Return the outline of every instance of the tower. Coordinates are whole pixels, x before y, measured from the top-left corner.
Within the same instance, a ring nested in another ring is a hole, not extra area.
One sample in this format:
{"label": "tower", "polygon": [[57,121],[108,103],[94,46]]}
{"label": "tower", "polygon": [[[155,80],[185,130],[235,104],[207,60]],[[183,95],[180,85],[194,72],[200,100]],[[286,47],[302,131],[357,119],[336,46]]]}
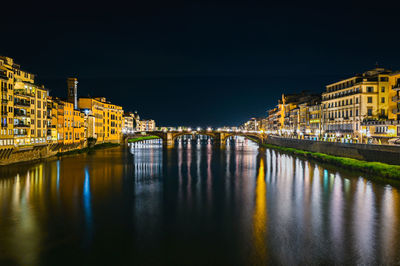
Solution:
{"label": "tower", "polygon": [[74,109],[76,109],[78,108],[77,95],[77,86],[78,82],[77,78],[69,78],[67,79],[68,97],[68,102],[73,103],[74,105]]}

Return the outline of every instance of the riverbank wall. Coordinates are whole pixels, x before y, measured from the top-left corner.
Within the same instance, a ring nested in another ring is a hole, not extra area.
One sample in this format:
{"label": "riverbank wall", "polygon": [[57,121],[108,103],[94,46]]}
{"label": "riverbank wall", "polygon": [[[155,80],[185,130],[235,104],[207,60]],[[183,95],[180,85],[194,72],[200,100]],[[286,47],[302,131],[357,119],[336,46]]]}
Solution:
{"label": "riverbank wall", "polygon": [[28,147],[11,147],[0,149],[0,166],[18,163],[38,160],[48,158],[53,156],[66,155],[70,154],[86,152],[90,150],[94,150],[102,148],[114,147],[121,145],[118,143],[103,143],[94,145],[90,143],[88,147],[85,143],[76,143],[74,144],[54,144],[48,145],[48,144],[32,146]]}
{"label": "riverbank wall", "polygon": [[400,165],[400,146],[390,145],[359,144],[340,143],[306,140],[283,138],[274,136],[270,136],[266,141],[267,144],[312,152],[328,154],[329,155],[344,157],[371,162],[378,162],[395,165]]}
{"label": "riverbank wall", "polygon": [[55,155],[61,152],[65,152],[82,149],[80,148],[84,147],[79,143],[71,144],[67,145],[63,144],[54,144],[50,145],[46,144],[24,147],[25,146],[19,147],[11,147],[0,149],[0,165],[7,165],[17,163],[37,160],[47,158]]}

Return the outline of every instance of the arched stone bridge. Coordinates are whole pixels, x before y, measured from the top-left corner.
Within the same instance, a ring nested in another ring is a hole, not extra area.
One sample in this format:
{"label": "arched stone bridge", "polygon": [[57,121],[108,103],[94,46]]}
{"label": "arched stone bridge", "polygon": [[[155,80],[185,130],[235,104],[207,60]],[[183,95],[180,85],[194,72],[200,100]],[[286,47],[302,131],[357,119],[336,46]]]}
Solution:
{"label": "arched stone bridge", "polygon": [[[265,143],[268,136],[266,133],[260,132],[231,131],[215,131],[203,130],[201,131],[147,131],[146,135],[156,136],[162,139],[164,145],[168,147],[173,147],[176,139],[178,137],[186,135],[193,135],[191,136],[202,135],[209,136],[212,138],[215,145],[220,145],[222,146],[226,144],[226,140],[230,137],[235,136],[242,136],[251,140],[259,144],[260,146]],[[126,136],[126,139],[129,139],[129,136]]]}

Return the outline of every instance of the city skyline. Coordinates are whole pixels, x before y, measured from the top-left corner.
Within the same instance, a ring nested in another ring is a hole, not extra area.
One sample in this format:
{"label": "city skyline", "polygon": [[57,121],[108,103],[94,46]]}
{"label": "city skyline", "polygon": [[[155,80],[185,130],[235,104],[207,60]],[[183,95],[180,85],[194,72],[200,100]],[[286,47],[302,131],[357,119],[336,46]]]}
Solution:
{"label": "city skyline", "polygon": [[[253,3],[245,5],[235,1],[228,3],[174,3],[166,4],[161,2],[145,3],[135,3],[135,8],[124,11],[113,7],[97,6],[93,9],[89,4],[62,6],[57,9],[39,4],[19,7],[20,17],[16,22],[6,15],[4,31],[9,37],[8,42],[2,42],[0,48],[1,54],[13,58],[30,72],[38,74],[40,81],[56,95],[64,95],[65,79],[70,76],[78,76],[80,83],[79,96],[106,96],[131,111],[137,110],[145,117],[153,118],[161,124],[171,126],[182,125],[216,126],[241,124],[250,117],[264,116],[266,111],[275,105],[275,101],[281,94],[305,90],[322,93],[326,84],[363,72],[374,67],[377,61],[380,66],[394,70],[398,69],[399,56],[392,52],[399,38],[395,33],[395,10],[382,7],[370,8],[353,3],[342,6],[338,5],[327,8],[304,4],[287,7],[283,4]],[[21,35],[16,29],[30,24],[30,29]],[[391,41],[383,41],[385,35]],[[368,36],[382,36],[382,38],[373,38]],[[109,95],[111,86],[114,95]],[[209,112],[203,113],[205,107]]]}

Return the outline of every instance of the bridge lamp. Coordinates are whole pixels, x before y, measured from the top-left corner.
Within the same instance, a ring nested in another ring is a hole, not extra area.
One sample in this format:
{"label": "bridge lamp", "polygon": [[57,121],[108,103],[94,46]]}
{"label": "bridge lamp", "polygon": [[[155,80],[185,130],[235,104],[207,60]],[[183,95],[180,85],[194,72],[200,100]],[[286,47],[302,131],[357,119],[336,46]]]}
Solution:
{"label": "bridge lamp", "polygon": [[197,131],[201,131],[201,128],[199,127],[197,127]]}
{"label": "bridge lamp", "polygon": [[187,130],[188,130],[189,132],[193,130],[189,127]]}
{"label": "bridge lamp", "polygon": [[212,130],[209,126],[207,129],[207,131],[211,131]]}

